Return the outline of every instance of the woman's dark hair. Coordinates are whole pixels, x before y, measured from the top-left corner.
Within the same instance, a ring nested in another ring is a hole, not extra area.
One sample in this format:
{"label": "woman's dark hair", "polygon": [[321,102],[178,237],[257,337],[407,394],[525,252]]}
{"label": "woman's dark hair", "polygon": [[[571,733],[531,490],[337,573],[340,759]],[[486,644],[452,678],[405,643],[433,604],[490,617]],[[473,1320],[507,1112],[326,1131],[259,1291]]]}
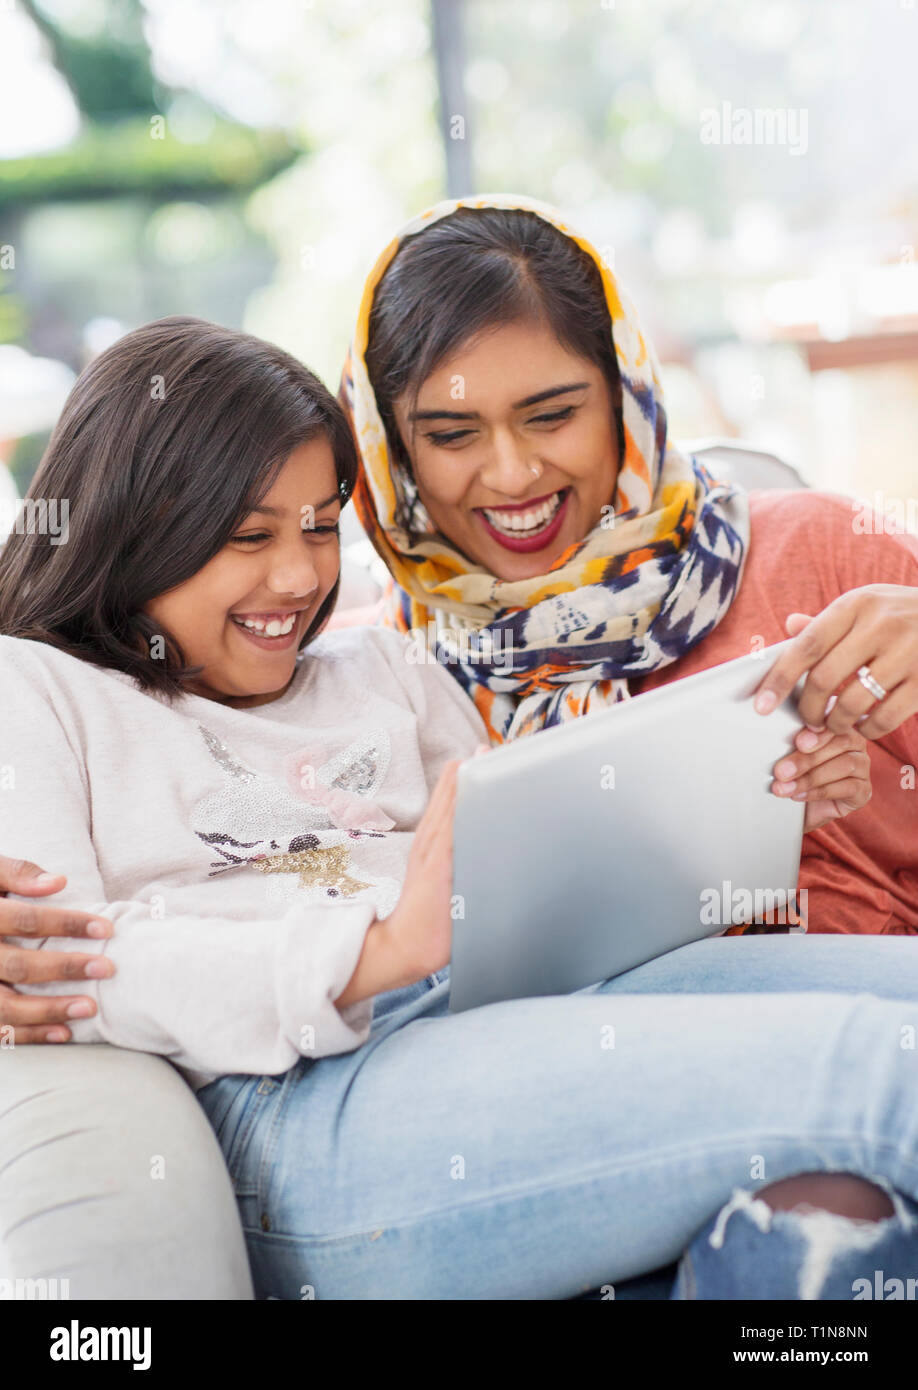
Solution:
{"label": "woman's dark hair", "polygon": [[411,477],[410,463],[395,420],[394,401],[407,390],[414,410],[422,383],[451,353],[481,331],[514,322],[544,322],[564,346],[601,368],[610,386],[618,431],[620,456],[624,456],[620,377],[613,342],[611,321],[599,269],[592,257],[552,224],[531,211],[493,208],[460,208],[404,240],[379,281],[370,315],[366,365],[393,455]]}
{"label": "woman's dark hair", "polygon": [[[243,519],[270,489],[288,455],[301,444],[325,435],[333,453],[342,504],[352,494],[358,458],[349,426],[339,403],[313,373],[279,348],[257,338],[195,318],[174,316],[146,325],[120,339],[82,371],[67,400],[26,498],[56,500],[70,510],[65,544],[23,528],[10,535],[0,559],[0,633],[47,643],[82,659],[135,676],[142,689],[176,695],[201,668],[188,667],[177,641],[141,610],[147,602],[191,578],[225,545]],[[304,647],[322,627],[337,599],[337,581],[299,646]],[[165,659],[151,659],[151,642],[161,637]]]}

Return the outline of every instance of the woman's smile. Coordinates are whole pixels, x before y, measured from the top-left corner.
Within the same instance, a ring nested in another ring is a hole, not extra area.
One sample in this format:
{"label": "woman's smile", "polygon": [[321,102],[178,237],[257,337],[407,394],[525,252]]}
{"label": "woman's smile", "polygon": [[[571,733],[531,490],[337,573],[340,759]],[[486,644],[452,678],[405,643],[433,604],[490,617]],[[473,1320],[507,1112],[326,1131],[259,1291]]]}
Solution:
{"label": "woman's smile", "polygon": [[556,538],[565,520],[571,488],[565,487],[553,493],[518,504],[474,508],[473,512],[479,519],[490,536],[506,549],[518,552],[532,552],[542,550]]}
{"label": "woman's smile", "polygon": [[419,497],[434,527],[472,561],[501,580],[518,581],[546,573],[569,548],[585,538],[612,504],[619,464],[616,418],[610,386],[598,366],[567,348],[546,325],[514,322],[466,342],[423,381],[415,403],[405,391],[395,402],[395,417],[413,466]]}

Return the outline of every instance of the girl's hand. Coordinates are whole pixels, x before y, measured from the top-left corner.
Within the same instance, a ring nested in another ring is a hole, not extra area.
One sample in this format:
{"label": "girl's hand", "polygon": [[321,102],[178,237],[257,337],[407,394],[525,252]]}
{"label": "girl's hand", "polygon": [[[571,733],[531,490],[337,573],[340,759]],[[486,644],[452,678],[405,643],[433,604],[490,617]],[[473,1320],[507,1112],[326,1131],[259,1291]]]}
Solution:
{"label": "girl's hand", "polygon": [[[91,963],[107,977],[114,973],[114,963],[96,954],[29,949],[5,944],[5,937],[41,939],[58,938],[110,937],[114,931],[109,920],[94,918],[90,913],[50,905],[4,901],[7,893],[37,898],[58,892],[67,884],[64,875],[50,876],[34,864],[0,857],[0,1035],[15,1044],[69,1041],[72,1035],[66,1023],[71,1008],[81,1006],[81,1018],[96,1014],[96,1003],[87,995],[34,996],[17,992],[16,985],[54,981],[80,981],[86,978],[86,969]],[[99,929],[88,932],[89,923],[99,924]]]}
{"label": "girl's hand", "polygon": [[812,831],[865,805],[872,795],[870,762],[866,741],[860,733],[833,734],[827,729],[820,733],[808,728],[800,731],[794,740],[797,751],[781,758],[774,768],[775,778],[771,789],[775,794],[807,801],[804,825],[804,832]]}
{"label": "girl's hand", "polygon": [[445,765],[415,834],[410,853],[401,895],[394,911],[383,923],[394,959],[400,962],[407,983],[446,967],[450,960],[452,925],[451,910],[453,853],[453,825],[459,760],[452,760]]}
{"label": "girl's hand", "polygon": [[[809,726],[842,734],[856,728],[868,739],[878,739],[891,732],[918,711],[918,586],[873,584],[847,592],[829,604],[817,617],[793,612],[786,621],[787,632],[796,639],[769,671],[756,692],[755,709],[766,715],[787,697],[804,671],[808,673],[799,704],[800,715]],[[860,682],[856,673],[863,666],[888,694],[880,701]]]}

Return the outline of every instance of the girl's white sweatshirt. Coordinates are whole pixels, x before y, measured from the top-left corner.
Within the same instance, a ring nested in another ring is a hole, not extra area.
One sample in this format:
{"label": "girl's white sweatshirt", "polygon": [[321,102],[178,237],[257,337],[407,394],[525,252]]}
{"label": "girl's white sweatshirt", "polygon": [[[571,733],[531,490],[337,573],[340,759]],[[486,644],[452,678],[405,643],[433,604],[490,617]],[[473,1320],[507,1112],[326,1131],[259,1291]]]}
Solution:
{"label": "girl's white sweatshirt", "polygon": [[354,1050],[368,1038],[374,1003],[369,999],[339,1010],[334,1002],[354,973],[369,925],[392,910],[400,893],[412,836],[445,761],[470,756],[488,736],[473,705],[448,673],[428,659],[418,665],[419,645],[388,629],[344,628],[320,636],[301,654],[292,683],[278,700],[243,710],[187,693],[174,702],[141,691],[130,676],[102,669],[38,642],[0,636],[0,853],[68,875],[66,888],[47,902],[84,909],[112,919],[111,940],[19,939],[22,946],[106,953],[118,967],[113,978],[22,986],[33,994],[88,994],[98,1003],[96,1017],[70,1022],[75,1042],[102,1041],[171,1058],[195,1089],[225,1073],[279,1074],[299,1059]]}

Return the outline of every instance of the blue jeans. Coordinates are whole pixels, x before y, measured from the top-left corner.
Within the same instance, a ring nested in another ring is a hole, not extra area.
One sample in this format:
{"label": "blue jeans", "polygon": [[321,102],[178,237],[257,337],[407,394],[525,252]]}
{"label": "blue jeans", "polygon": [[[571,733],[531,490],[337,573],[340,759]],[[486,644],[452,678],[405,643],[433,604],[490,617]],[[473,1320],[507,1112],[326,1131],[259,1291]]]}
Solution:
{"label": "blue jeans", "polygon": [[356,1052],[300,1061],[282,1076],[224,1076],[197,1093],[223,1149],[237,1198],[258,1297],[285,1299],[564,1299],[601,1286],[613,1298],[617,1284],[682,1258],[675,1297],[725,1297],[754,1271],[775,1267],[792,1297],[824,1297],[835,1257],[852,1283],[851,1244],[839,1235],[814,1275],[811,1239],[794,1212],[763,1229],[755,1190],[800,1172],[845,1171],[862,1175],[910,1199],[878,1233],[883,1244],[861,1249],[864,1278],[918,1276],[918,1242],[911,1219],[918,1193],[918,944],[906,938],[789,935],[707,939],[569,995],[509,1001],[450,1016],[448,971],[376,998],[370,1038]]}
{"label": "blue jeans", "polygon": [[894,1214],[881,1221],[850,1221],[822,1210],[773,1211],[746,1189],[738,1189],[732,1199],[695,1239],[680,1262],[671,1299],[834,1300],[918,1298],[918,1204],[880,1182],[889,1192]]}

